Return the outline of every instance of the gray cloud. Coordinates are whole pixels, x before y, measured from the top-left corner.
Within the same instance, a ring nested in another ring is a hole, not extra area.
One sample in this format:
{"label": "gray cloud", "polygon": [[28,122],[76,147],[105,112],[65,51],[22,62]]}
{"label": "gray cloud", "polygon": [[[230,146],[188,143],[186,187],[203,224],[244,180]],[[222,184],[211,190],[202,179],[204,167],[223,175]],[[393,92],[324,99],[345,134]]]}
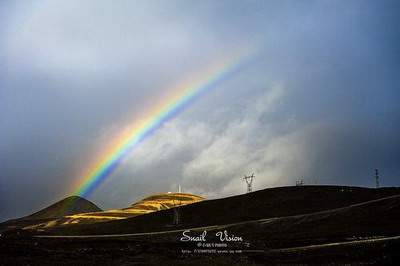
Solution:
{"label": "gray cloud", "polygon": [[371,186],[374,167],[381,169],[383,185],[398,185],[400,149],[398,137],[400,133],[399,80],[399,40],[398,17],[399,5],[397,1],[319,1],[315,2],[271,1],[122,1],[118,3],[103,1],[81,1],[26,3],[3,0],[0,4],[0,149],[0,219],[25,215],[70,194],[76,181],[116,137],[189,75],[199,73],[222,56],[247,47],[257,47],[257,59],[233,77],[221,83],[140,145],[116,172],[106,180],[89,199],[106,208],[126,206],[135,200],[157,191],[174,190],[179,183],[188,191],[212,197],[219,197],[243,192],[245,187],[239,179],[244,173],[255,172],[257,190],[268,186],[291,185],[302,176],[307,183],[334,183]]}

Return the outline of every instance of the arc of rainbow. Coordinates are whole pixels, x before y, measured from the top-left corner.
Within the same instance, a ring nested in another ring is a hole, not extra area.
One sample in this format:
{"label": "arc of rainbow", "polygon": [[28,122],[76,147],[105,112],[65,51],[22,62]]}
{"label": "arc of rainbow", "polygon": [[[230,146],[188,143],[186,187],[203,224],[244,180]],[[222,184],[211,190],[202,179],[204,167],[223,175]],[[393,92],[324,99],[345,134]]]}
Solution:
{"label": "arc of rainbow", "polygon": [[112,149],[106,152],[100,161],[90,169],[75,191],[74,195],[87,196],[93,192],[107,177],[111,175],[128,155],[142,142],[151,135],[167,121],[174,117],[185,109],[190,104],[200,96],[213,87],[232,76],[236,73],[252,59],[251,54],[246,53],[246,55],[233,58],[220,62],[216,67],[212,67],[198,79],[194,82],[183,84],[174,90],[175,94],[168,98],[165,102],[154,107],[143,120],[134,122],[132,128],[129,133],[122,137]]}

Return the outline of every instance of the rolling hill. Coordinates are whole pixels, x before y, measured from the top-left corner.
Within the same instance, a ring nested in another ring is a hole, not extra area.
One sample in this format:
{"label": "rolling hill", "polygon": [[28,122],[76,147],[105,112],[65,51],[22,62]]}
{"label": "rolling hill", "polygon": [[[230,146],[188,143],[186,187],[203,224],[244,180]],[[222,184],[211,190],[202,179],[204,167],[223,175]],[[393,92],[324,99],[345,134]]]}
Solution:
{"label": "rolling hill", "polygon": [[29,220],[43,219],[54,218],[60,218],[64,216],[77,214],[82,213],[86,213],[103,211],[93,203],[81,197],[77,196],[70,196],[53,204],[46,208],[30,215],[20,219]]}
{"label": "rolling hill", "polygon": [[88,213],[101,211],[101,209],[93,203],[81,197],[77,196],[70,196],[55,203],[41,210],[27,216],[16,219],[13,219],[0,224],[0,231],[11,229],[27,227],[38,224],[50,222],[68,215],[72,215],[82,213]]}
{"label": "rolling hill", "polygon": [[70,215],[65,217],[75,221],[72,223],[93,222],[97,222],[111,220],[118,220],[136,216],[146,214],[153,212],[167,209],[179,206],[190,204],[204,200],[204,198],[196,195],[185,193],[163,193],[152,195],[141,200],[137,202],[126,208],[109,210],[101,212],[89,213],[83,213],[74,215]]}
{"label": "rolling hill", "polygon": [[[181,224],[177,228],[185,228],[215,225],[221,225],[263,219],[306,214],[345,207],[356,204],[400,194],[400,188],[384,188],[376,189],[356,187],[332,186],[301,186],[297,187],[282,187],[266,189],[247,194],[240,195],[221,199],[203,201],[180,207],[181,219]],[[174,213],[172,209],[168,209],[159,211],[125,219],[93,224],[79,224],[62,227],[56,227],[45,230],[50,234],[76,235],[83,234],[115,234],[148,232],[170,230]]]}
{"label": "rolling hill", "polygon": [[[99,260],[104,265],[278,265],[399,265],[400,261],[400,188],[381,188],[377,189],[340,186],[301,186],[272,188],[226,198],[196,202],[178,207],[182,222],[177,226],[172,224],[174,201],[162,194],[153,195],[126,208],[141,210],[148,209],[152,212],[127,218],[93,223],[81,223],[27,230],[12,230],[0,235],[0,253],[6,264],[14,265],[18,264],[23,265],[30,263],[41,265],[98,265]],[[204,244],[227,244],[227,247],[201,247],[203,251],[239,251],[239,253],[215,253],[195,253],[201,243],[179,241],[187,228],[194,237],[207,230],[207,240]],[[244,241],[226,243],[220,240],[217,233],[226,231],[231,235],[240,236]],[[20,254],[20,249],[26,252]]]}
{"label": "rolling hill", "polygon": [[167,209],[178,206],[190,204],[204,200],[202,197],[186,193],[169,193],[171,192],[152,195],[132,204],[127,208],[102,211],[92,203],[80,197],[70,197],[56,203],[40,211],[26,217],[9,221],[0,225],[0,228],[20,228],[32,230],[43,230],[48,228],[80,224],[89,224],[124,219]]}

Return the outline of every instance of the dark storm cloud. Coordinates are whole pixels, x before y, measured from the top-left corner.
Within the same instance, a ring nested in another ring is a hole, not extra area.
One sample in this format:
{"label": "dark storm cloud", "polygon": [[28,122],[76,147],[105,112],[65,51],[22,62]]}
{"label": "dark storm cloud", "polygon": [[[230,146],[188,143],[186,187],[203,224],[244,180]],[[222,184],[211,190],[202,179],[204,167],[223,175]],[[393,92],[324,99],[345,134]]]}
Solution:
{"label": "dark storm cloud", "polygon": [[74,183],[105,145],[167,92],[187,75],[204,69],[222,54],[246,47],[258,47],[257,60],[251,65],[195,103],[187,111],[168,123],[134,153],[90,198],[104,208],[122,207],[147,194],[174,189],[181,183],[188,192],[202,193],[210,198],[244,192],[239,176],[254,171],[257,177],[256,188],[280,185],[291,185],[299,178],[305,178],[305,182],[373,186],[373,168],[380,168],[383,185],[398,185],[400,153],[399,61],[399,5],[397,1],[217,1],[188,2],[184,1],[130,1],[115,3],[98,1],[30,4],[3,1],[0,5],[0,129],[0,192],[1,196],[0,219],[28,214],[70,193]]}

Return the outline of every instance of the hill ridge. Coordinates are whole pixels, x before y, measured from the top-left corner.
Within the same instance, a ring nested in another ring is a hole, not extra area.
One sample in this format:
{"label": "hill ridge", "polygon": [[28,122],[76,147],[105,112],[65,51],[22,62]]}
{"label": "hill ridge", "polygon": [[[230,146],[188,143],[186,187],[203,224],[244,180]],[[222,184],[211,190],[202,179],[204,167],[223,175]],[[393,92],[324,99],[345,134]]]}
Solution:
{"label": "hill ridge", "polygon": [[23,217],[18,219],[27,220],[45,219],[54,218],[60,218],[67,215],[76,214],[85,212],[89,212],[102,211],[99,207],[92,202],[82,197],[76,195],[72,195],[58,201],[40,210],[29,215]]}
{"label": "hill ridge", "polygon": [[[207,200],[198,202],[180,207],[181,219],[181,227],[197,227],[210,225],[234,223],[242,221],[248,221],[266,218],[289,216],[310,213],[343,207],[390,196],[400,194],[400,188],[387,188],[377,189],[357,187],[335,186],[307,186],[297,187],[294,186],[290,187],[285,187],[266,189],[240,195],[219,199]],[[109,221],[96,224],[90,224],[72,225],[67,228],[54,228],[54,233],[60,233],[73,234],[80,233],[84,234],[97,233],[101,234],[118,233],[131,233],[148,232],[160,230],[165,230],[166,227],[171,227],[174,213],[173,209],[169,209],[116,221]]]}

